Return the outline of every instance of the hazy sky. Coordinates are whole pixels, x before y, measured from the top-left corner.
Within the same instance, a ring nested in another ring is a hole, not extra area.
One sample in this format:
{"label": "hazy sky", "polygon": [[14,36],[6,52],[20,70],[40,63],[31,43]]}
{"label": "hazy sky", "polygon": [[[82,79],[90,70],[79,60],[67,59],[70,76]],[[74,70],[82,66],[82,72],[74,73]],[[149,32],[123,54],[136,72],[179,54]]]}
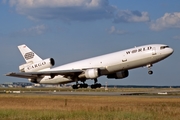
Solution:
{"label": "hazy sky", "polygon": [[[0,77],[1,75],[0,83],[9,82],[27,82],[27,79],[8,77],[3,75],[11,71],[18,72],[19,70],[18,66],[25,63],[25,62],[17,48],[18,45],[25,44],[28,46],[42,58],[54,58],[56,62],[56,66],[82,59],[129,48],[136,46],[154,43],[160,43],[168,45],[174,49],[174,53],[168,58],[156,64],[152,68],[154,74],[149,76],[147,68],[141,68],[130,70],[130,74],[127,78],[118,80],[112,79],[109,80],[104,77],[99,78],[99,82],[103,84],[106,82],[109,84],[128,85],[180,85],[180,4],[180,0],[139,0],[135,1],[123,0],[2,0],[0,4],[0,53],[1,57],[0,68]],[[89,81],[88,83],[93,83],[93,81]]]}

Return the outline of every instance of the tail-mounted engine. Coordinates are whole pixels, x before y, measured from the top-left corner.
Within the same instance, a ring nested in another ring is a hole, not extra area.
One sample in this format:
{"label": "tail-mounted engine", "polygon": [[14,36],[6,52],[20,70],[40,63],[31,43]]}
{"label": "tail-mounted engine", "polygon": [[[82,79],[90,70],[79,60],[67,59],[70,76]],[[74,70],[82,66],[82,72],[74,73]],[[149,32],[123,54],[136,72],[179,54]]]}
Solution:
{"label": "tail-mounted engine", "polygon": [[77,77],[81,78],[92,79],[98,78],[96,77],[99,77],[100,74],[98,73],[100,73],[99,70],[100,69],[88,69],[86,70],[81,74]]}
{"label": "tail-mounted engine", "polygon": [[128,77],[129,73],[128,70],[124,70],[126,71],[122,71],[114,73],[107,75],[107,79],[108,78],[120,79]]}
{"label": "tail-mounted engine", "polygon": [[35,72],[45,69],[49,68],[53,66],[54,66],[55,62],[53,58],[49,58],[35,63],[27,63],[20,66],[19,65],[19,70],[22,72]]}

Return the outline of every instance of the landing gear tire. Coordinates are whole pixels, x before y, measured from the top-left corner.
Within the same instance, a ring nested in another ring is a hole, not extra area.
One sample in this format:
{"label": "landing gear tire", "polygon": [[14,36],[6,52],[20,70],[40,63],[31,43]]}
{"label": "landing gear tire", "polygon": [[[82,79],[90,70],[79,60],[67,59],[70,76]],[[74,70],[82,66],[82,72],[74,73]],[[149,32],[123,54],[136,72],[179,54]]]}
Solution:
{"label": "landing gear tire", "polygon": [[148,71],[148,74],[151,75],[153,74],[153,71],[149,70],[151,71]]}
{"label": "landing gear tire", "polygon": [[91,87],[92,89],[96,89],[96,88],[95,84],[92,84]]}
{"label": "landing gear tire", "polygon": [[95,83],[97,84],[92,84],[91,87],[92,89],[101,88],[102,85],[99,83]]}
{"label": "landing gear tire", "polygon": [[78,89],[78,85],[73,85],[72,88],[74,89]]}
{"label": "landing gear tire", "polygon": [[80,84],[80,88],[87,88],[88,86],[88,84]]}
{"label": "landing gear tire", "polygon": [[92,89],[101,88],[102,85],[99,83],[96,82],[98,81],[97,78],[94,79],[94,84],[91,85],[91,87]]}
{"label": "landing gear tire", "polygon": [[97,88],[101,88],[102,85],[99,83],[96,84]]}
{"label": "landing gear tire", "polygon": [[74,89],[83,88],[87,88],[88,86],[88,84],[75,84],[77,85],[73,85],[72,88]]}

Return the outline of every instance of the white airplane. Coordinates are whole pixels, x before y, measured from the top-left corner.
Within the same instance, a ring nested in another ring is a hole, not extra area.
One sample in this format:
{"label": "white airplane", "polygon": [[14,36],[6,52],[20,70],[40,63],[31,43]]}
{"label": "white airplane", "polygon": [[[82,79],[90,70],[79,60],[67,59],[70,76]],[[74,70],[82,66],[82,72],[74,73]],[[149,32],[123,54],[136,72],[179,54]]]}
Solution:
{"label": "white airplane", "polygon": [[[50,67],[54,66],[55,62],[53,58],[49,58],[44,60],[42,59],[30,49],[25,45],[22,45],[18,46],[19,49],[26,62],[27,63],[20,66],[19,67],[20,72],[14,73],[14,72],[6,74],[6,76],[11,76],[15,77],[26,78],[31,82],[35,83],[48,84],[63,84],[72,82],[76,82],[77,83],[72,86],[74,90],[75,89],[82,88],[86,88],[89,86],[84,82],[88,79],[93,79],[95,83],[91,85],[91,88],[95,89],[101,87],[101,83],[97,83],[97,78],[104,75],[111,79],[120,79],[128,77],[129,73],[128,70],[136,68],[146,66],[148,69],[148,73],[153,75],[153,71],[151,69],[152,65],[166,58],[172,54],[173,53],[173,49],[166,45],[162,44],[148,44],[150,45],[146,45],[125,50],[112,53],[91,58],[67,64],[53,68]],[[78,81],[82,81],[82,84],[79,84]]]}

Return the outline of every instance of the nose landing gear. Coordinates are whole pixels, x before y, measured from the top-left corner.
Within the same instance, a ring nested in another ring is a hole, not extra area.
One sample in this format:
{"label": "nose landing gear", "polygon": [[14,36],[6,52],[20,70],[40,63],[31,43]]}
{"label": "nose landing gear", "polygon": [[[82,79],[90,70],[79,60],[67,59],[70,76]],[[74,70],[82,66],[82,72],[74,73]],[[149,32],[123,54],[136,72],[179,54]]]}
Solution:
{"label": "nose landing gear", "polygon": [[153,70],[152,72],[151,68],[153,65],[152,64],[148,64],[146,67],[148,68],[148,74],[151,75],[153,74]]}
{"label": "nose landing gear", "polygon": [[149,75],[153,74],[153,71],[149,70],[151,71],[148,71],[148,74],[151,74]]}

